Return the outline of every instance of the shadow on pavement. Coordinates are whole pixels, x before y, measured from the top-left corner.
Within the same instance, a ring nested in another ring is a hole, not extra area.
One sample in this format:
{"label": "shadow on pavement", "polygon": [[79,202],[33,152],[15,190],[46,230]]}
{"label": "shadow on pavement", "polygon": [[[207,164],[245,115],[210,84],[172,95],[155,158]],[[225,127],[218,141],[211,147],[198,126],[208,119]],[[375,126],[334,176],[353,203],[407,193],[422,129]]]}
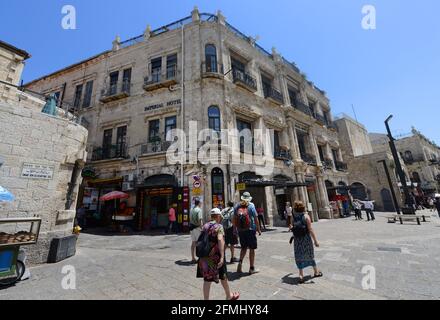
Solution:
{"label": "shadow on pavement", "polygon": [[[288,274],[281,279],[282,283],[283,283],[291,285],[300,285],[299,281],[299,277],[290,277],[294,274],[291,273],[289,274]],[[310,282],[308,281],[313,280],[313,277],[309,275],[304,277],[305,283],[306,284],[310,284],[315,282],[312,281]]]}
{"label": "shadow on pavement", "polygon": [[250,275],[249,273],[245,272],[241,273],[235,272],[228,272],[228,280],[231,282],[238,280],[245,277],[249,277]]}
{"label": "shadow on pavement", "polygon": [[176,263],[174,264],[181,266],[194,266],[194,267],[198,265],[196,264],[195,264],[188,260],[179,260],[174,262]]}

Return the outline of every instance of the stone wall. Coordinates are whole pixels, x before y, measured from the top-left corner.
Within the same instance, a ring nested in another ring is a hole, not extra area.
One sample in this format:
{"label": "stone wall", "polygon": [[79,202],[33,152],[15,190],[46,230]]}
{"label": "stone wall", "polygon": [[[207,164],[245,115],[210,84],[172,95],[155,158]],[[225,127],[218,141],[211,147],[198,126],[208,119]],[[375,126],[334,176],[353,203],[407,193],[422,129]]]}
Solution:
{"label": "stone wall", "polygon": [[[72,172],[76,162],[80,163],[86,160],[85,148],[88,134],[86,129],[68,120],[40,113],[45,102],[20,93],[20,99],[16,99],[7,103],[0,101],[0,155],[4,160],[4,164],[0,168],[0,184],[14,194],[16,198],[14,202],[0,205],[0,218],[13,217],[30,217],[37,215],[42,218],[40,237],[37,245],[26,247],[30,263],[45,263],[47,259],[50,242],[53,237],[67,235],[72,233],[76,201],[66,208],[66,198],[68,190],[68,184],[71,180]],[[48,180],[21,178],[22,168],[25,163],[53,166],[53,178]],[[76,181],[76,186],[73,191],[73,198],[76,198],[80,181]]]}

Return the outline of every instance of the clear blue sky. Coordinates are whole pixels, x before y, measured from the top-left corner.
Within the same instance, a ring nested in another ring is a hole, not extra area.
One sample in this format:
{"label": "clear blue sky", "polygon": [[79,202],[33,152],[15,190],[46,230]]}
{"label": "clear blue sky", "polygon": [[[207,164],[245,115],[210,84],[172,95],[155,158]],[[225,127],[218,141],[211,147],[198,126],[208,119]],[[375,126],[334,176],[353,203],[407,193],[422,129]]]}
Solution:
{"label": "clear blue sky", "polygon": [[[220,9],[230,23],[248,35],[260,35],[260,45],[269,50],[273,46],[289,60],[295,61],[307,77],[328,93],[334,114],[344,112],[353,116],[351,105],[355,106],[357,117],[371,132],[384,132],[383,120],[390,114],[394,114],[392,125],[394,134],[409,133],[412,125],[440,144],[439,116],[440,98],[440,0],[405,1],[401,0],[274,0],[270,1],[244,0],[162,0],[158,1],[142,0],[65,0],[40,0],[36,1],[10,1],[1,5],[0,16],[0,38],[30,52],[33,57],[28,61],[24,74],[25,82],[111,48],[111,42],[117,34],[123,39],[141,34],[148,23],[154,29],[188,15],[195,4],[203,12],[215,12]],[[61,25],[61,7],[66,4],[73,4],[77,10],[77,30],[62,30]],[[377,29],[372,31],[361,29],[362,7],[367,4],[373,4],[377,11]]]}

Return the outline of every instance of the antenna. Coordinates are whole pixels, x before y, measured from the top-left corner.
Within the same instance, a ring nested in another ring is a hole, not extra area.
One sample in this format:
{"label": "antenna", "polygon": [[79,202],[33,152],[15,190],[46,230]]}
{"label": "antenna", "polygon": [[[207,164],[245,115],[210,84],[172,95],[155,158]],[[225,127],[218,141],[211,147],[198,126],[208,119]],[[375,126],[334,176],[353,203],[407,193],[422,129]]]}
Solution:
{"label": "antenna", "polygon": [[352,106],[351,104],[353,112],[356,122],[359,122],[357,118],[357,116],[355,110],[353,103]]}

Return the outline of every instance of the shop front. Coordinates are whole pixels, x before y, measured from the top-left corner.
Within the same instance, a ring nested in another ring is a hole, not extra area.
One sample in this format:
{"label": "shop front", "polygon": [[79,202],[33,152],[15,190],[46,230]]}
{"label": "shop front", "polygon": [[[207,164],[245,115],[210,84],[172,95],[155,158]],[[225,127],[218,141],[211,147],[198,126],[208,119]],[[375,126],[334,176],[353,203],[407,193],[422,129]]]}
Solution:
{"label": "shop front", "polygon": [[168,225],[168,212],[171,207],[175,207],[178,227],[179,232],[187,232],[189,225],[189,189],[186,187],[179,187],[176,177],[171,175],[157,175],[145,179],[144,183],[137,189],[137,203],[136,224],[138,230],[152,230],[165,229]]}

